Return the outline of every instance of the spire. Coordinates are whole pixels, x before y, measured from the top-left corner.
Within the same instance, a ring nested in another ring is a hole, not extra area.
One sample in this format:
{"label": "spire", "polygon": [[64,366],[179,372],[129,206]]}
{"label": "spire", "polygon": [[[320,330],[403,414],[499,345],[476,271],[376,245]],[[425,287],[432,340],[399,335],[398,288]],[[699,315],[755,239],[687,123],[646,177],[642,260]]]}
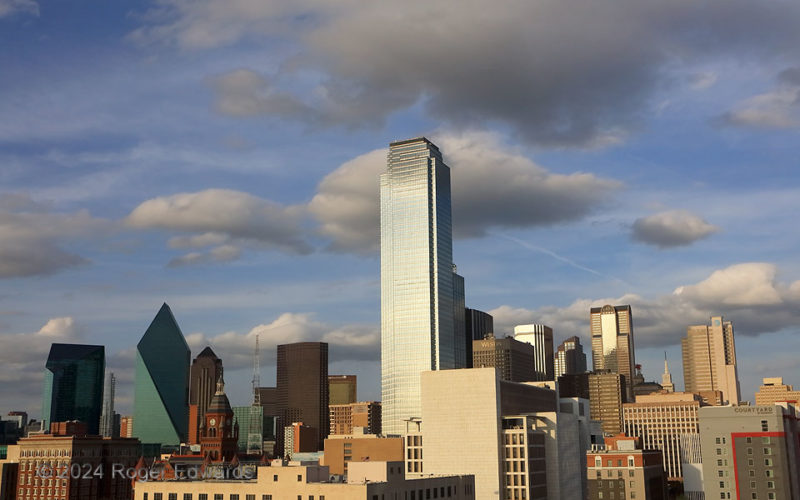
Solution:
{"label": "spire", "polygon": [[223,373],[221,369],[220,371],[220,375],[217,381],[216,386],[216,390],[215,395],[225,395],[224,388],[224,384]]}
{"label": "spire", "polygon": [[672,377],[669,371],[667,356],[666,350],[665,352],[664,371],[662,375],[662,382],[661,384],[663,389],[669,392],[674,392],[674,385],[672,381]]}

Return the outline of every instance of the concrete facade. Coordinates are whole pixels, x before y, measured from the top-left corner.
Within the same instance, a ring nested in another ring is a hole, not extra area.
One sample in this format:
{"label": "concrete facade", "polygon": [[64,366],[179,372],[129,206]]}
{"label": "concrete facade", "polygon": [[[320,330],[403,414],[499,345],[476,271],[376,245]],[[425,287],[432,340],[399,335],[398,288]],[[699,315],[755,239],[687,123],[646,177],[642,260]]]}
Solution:
{"label": "concrete facade", "polygon": [[586,454],[588,484],[589,482],[588,498],[592,500],[599,499],[667,500],[667,484],[661,461],[661,454],[656,450],[642,450],[637,438],[631,438],[621,435],[613,438],[608,438],[605,446],[600,446]]}
{"label": "concrete facade", "polygon": [[391,462],[404,460],[404,454],[403,437],[382,437],[372,434],[355,434],[353,435],[332,435],[324,442],[324,453],[321,464],[329,467],[331,474],[343,475],[348,473],[349,463],[354,461],[386,461]]}
{"label": "concrete facade", "polygon": [[500,380],[493,367],[429,372],[422,373],[422,388],[423,416],[421,421],[408,421],[406,469],[418,467],[420,476],[431,474],[471,474],[475,476],[476,497],[483,500],[502,499],[542,499],[564,500],[582,497],[580,476],[582,456],[579,443],[580,435],[577,418],[573,414],[558,412],[557,392],[531,383],[517,383]]}
{"label": "concrete facade", "polygon": [[773,377],[769,378],[764,378],[759,389],[755,394],[755,399],[756,405],[770,405],[779,402],[789,402],[796,405],[800,400],[800,391],[795,391],[791,385],[784,385],[782,377]]}
{"label": "concrete facade", "polygon": [[683,434],[699,434],[699,419],[698,414],[701,404],[701,398],[697,395],[689,393],[663,393],[635,397],[637,402],[623,404],[624,431],[626,435],[641,438],[644,449],[656,449],[661,451],[663,464],[669,480],[680,481],[683,476],[680,451],[680,439]]}
{"label": "concrete facade", "polygon": [[607,305],[590,309],[590,323],[592,347],[593,371],[607,370],[624,376],[627,401],[633,401],[634,371],[635,367],[634,344],[634,331],[632,321],[632,311],[630,305],[613,306]]}
{"label": "concrete facade", "polygon": [[711,317],[711,325],[703,325],[691,326],[687,327],[687,336],[682,339],[682,350],[685,390],[689,392],[698,393],[706,391],[722,391],[722,404],[738,405],[740,401],[740,393],[737,368],[733,326],[731,321],[725,321],[721,316]]}
{"label": "concrete facade", "polygon": [[402,462],[352,462],[348,482],[330,482],[329,467],[296,463],[284,463],[277,459],[269,466],[258,467],[255,479],[227,480],[148,481],[136,483],[134,500],[166,500],[170,499],[193,500],[233,499],[246,500],[284,500],[296,498],[322,500],[374,500],[375,498],[421,500],[436,497],[457,500],[476,500],[473,477],[467,476],[435,477],[408,479],[404,475]]}
{"label": "concrete facade", "polygon": [[751,498],[771,500],[800,500],[800,466],[798,461],[800,454],[797,413],[793,406],[788,405],[770,405],[721,407],[703,407],[699,412],[701,444],[705,495],[706,499],[731,498]]}

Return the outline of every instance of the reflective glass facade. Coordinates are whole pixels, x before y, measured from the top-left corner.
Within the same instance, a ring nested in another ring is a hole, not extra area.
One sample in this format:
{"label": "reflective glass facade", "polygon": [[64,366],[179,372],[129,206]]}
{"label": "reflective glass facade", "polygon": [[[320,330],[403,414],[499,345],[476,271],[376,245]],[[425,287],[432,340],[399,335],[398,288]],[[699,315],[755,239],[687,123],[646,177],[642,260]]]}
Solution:
{"label": "reflective glass facade", "polygon": [[53,343],[46,363],[42,410],[42,418],[46,421],[45,428],[49,428],[51,422],[62,422],[72,420],[78,420],[87,424],[89,434],[98,435],[102,409],[105,362],[104,346]]}
{"label": "reflective glass facade", "polygon": [[137,346],[133,436],[138,438],[144,443],[159,443],[163,445],[176,445],[186,440],[188,428],[188,386],[189,382],[190,350],[178,325],[168,305],[164,303]]}
{"label": "reflective glass facade", "polygon": [[[405,428],[404,419],[421,416],[420,373],[424,371],[461,367],[465,365],[465,353],[457,346],[454,312],[454,275],[452,253],[450,171],[437,147],[424,138],[391,143],[388,158],[388,169],[381,177],[381,282],[383,431],[387,434],[402,434]],[[463,284],[460,293],[463,298]]]}

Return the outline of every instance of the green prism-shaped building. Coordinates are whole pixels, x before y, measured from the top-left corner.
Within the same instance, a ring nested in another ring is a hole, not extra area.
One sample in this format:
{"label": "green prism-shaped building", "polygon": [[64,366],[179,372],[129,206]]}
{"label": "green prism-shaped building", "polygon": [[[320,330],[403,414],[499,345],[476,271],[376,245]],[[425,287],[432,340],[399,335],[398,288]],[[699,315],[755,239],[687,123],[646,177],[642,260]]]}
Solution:
{"label": "green prism-shaped building", "polygon": [[188,393],[191,352],[169,306],[165,302],[137,345],[133,433],[143,443],[159,443],[163,445],[176,445],[186,441],[188,428]]}

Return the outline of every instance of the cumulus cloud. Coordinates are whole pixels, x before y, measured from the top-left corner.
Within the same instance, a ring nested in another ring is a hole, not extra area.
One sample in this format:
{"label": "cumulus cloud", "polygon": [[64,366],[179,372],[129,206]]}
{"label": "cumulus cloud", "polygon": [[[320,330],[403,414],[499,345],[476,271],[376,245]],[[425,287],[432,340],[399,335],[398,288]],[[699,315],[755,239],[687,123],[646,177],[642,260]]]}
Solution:
{"label": "cumulus cloud", "polygon": [[635,294],[595,299],[579,299],[564,307],[548,306],[537,309],[516,308],[505,304],[488,312],[493,315],[496,334],[512,334],[514,325],[526,323],[543,323],[553,327],[558,340],[578,334],[588,342],[590,308],[610,304],[628,304],[632,305],[636,347],[646,347],[675,345],[684,336],[688,325],[705,324],[712,315],[722,315],[733,321],[736,335],[755,336],[779,331],[800,325],[800,279],[790,284],[777,281],[777,266],[767,263],[742,263],[715,271],[707,278],[698,283],[679,287],[674,292],[653,298],[647,298]]}
{"label": "cumulus cloud", "polygon": [[792,67],[784,70],[778,75],[776,87],[767,92],[750,97],[737,104],[734,109],[723,115],[720,120],[723,124],[735,126],[772,129],[788,129],[800,127],[800,67]]}
{"label": "cumulus cloud", "polygon": [[303,236],[302,222],[304,211],[302,207],[286,206],[239,191],[220,189],[210,189],[193,193],[182,193],[150,199],[137,206],[125,220],[130,226],[143,229],[157,229],[185,233],[170,239],[168,245],[173,248],[195,248],[216,247],[207,252],[192,252],[171,261],[173,266],[219,261],[230,261],[239,257],[241,245],[279,250],[291,254],[309,254],[312,249]]}
{"label": "cumulus cloud", "polygon": [[64,248],[65,243],[106,230],[111,225],[108,221],[92,217],[87,210],[83,210],[73,213],[58,213],[50,211],[49,207],[37,203],[24,195],[0,195],[0,278],[9,278],[52,274],[67,268],[87,263],[88,260]]}
{"label": "cumulus cloud", "polygon": [[[586,173],[558,174],[548,171],[513,149],[503,145],[494,134],[472,132],[457,135],[443,134],[434,138],[451,170],[454,236],[459,237],[480,237],[492,228],[516,228],[549,225],[578,220],[605,203],[622,187],[621,183]],[[386,149],[372,151],[347,162],[323,179],[308,208],[321,224],[321,232],[332,239],[331,249],[339,251],[373,252],[377,249],[379,238],[379,174],[386,169]]]}
{"label": "cumulus cloud", "polygon": [[712,0],[701,4],[687,0],[598,0],[589,9],[583,0],[509,1],[500,8],[488,2],[447,0],[434,3],[418,0],[404,1],[402,10],[383,2],[281,0],[269,2],[234,0],[222,4],[215,0],[162,0],[130,37],[141,43],[165,43],[187,49],[205,49],[256,39],[278,40],[298,48],[276,73],[264,74],[254,69],[237,70],[223,77],[226,84],[216,86],[217,110],[238,116],[258,114],[292,117],[309,123],[371,126],[394,112],[421,102],[432,117],[451,125],[468,127],[489,122],[506,125],[530,142],[554,146],[597,145],[597,138],[635,129],[651,105],[653,96],[672,71],[702,67],[711,57],[761,58],[795,54],[800,6],[793,2],[756,2],[752,0]]}
{"label": "cumulus cloud", "polygon": [[[71,316],[50,318],[38,331],[23,333],[12,333],[0,332],[0,399],[6,402],[20,405],[20,409],[36,410],[40,407],[43,379],[43,371],[52,343],[81,343],[83,330]],[[9,410],[18,408],[6,408]]]}
{"label": "cumulus cloud", "polygon": [[36,16],[39,16],[40,11],[38,2],[34,0],[0,0],[0,18],[12,15],[18,13],[25,13]]}
{"label": "cumulus cloud", "polygon": [[337,326],[317,321],[312,313],[284,313],[270,323],[257,325],[245,334],[231,331],[211,336],[201,333],[195,333],[185,336],[193,352],[198,352],[207,345],[211,346],[224,361],[226,369],[236,370],[252,366],[252,354],[257,334],[264,359],[274,361],[276,345],[308,341],[329,343],[329,358],[331,362],[342,361],[377,361],[380,357],[380,334],[378,325],[366,325],[358,324]]}
{"label": "cumulus cloud", "polygon": [[710,224],[695,214],[684,210],[667,211],[636,219],[632,226],[632,239],[663,248],[685,246],[719,231],[718,227]]}

